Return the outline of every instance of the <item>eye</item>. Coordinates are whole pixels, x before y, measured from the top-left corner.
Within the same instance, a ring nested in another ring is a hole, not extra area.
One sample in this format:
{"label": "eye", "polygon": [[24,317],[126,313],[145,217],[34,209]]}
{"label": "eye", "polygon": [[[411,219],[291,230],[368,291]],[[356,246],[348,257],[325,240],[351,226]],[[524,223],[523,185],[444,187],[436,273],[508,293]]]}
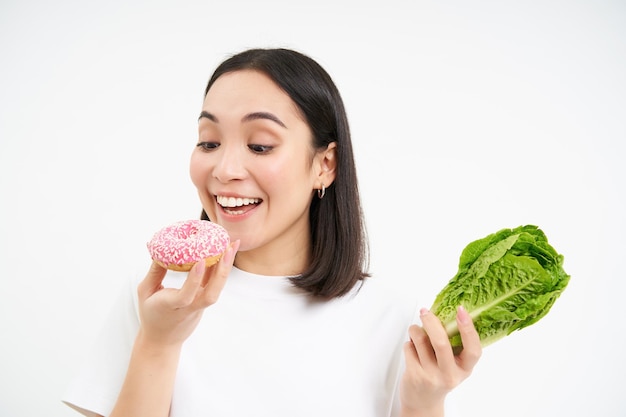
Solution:
{"label": "eye", "polygon": [[272,151],[273,147],[273,146],[262,145],[256,144],[251,144],[247,146],[253,153],[258,154],[266,154]]}
{"label": "eye", "polygon": [[219,143],[213,142],[199,142],[196,146],[202,150],[205,151],[210,151],[218,148],[219,147]]}

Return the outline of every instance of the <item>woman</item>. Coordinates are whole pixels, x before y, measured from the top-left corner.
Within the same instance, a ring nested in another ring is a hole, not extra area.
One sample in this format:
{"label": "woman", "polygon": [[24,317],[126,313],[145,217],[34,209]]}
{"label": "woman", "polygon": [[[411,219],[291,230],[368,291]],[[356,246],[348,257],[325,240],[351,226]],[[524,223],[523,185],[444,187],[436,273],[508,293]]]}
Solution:
{"label": "woman", "polygon": [[367,250],[348,124],[340,95],[328,74],[315,61],[298,52],[282,49],[252,49],[233,56],[219,66],[208,83],[199,122],[199,139],[190,160],[190,174],[203,206],[202,216],[226,227],[234,243],[216,266],[206,269],[201,261],[187,274],[167,272],[156,264],[114,313],[85,368],[68,391],[65,402],[87,415],[155,416],[442,416],[445,395],[470,374],[481,353],[479,340],[468,313],[461,309],[457,317],[465,348],[459,356],[454,356],[443,327],[435,316],[423,308],[420,313],[423,328],[413,324],[415,307],[385,294],[367,272]]}

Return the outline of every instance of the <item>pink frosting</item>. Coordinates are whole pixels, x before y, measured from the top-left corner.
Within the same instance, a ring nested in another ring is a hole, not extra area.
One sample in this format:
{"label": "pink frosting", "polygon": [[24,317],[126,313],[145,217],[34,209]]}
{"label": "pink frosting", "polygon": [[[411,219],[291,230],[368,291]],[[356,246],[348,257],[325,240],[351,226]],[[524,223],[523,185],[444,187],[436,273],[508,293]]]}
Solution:
{"label": "pink frosting", "polygon": [[197,262],[202,259],[215,256],[225,251],[230,241],[228,233],[221,225],[205,220],[187,220],[177,222],[165,227],[157,232],[147,244],[148,249],[152,258],[166,265],[174,264],[179,265]]}

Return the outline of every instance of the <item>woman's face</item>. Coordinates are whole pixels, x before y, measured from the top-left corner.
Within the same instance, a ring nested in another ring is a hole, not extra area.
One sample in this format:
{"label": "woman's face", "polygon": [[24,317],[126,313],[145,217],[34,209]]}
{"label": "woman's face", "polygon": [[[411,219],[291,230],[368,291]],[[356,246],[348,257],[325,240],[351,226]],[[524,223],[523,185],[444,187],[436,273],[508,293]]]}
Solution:
{"label": "woman's face", "polygon": [[280,275],[301,273],[307,264],[310,249],[309,206],[315,189],[320,187],[324,173],[328,171],[328,151],[316,153],[312,147],[312,134],[294,102],[268,76],[256,71],[246,70],[223,74],[212,86],[205,97],[199,122],[199,141],[191,157],[190,174],[204,208],[211,220],[225,227],[233,240],[240,239],[241,244],[236,263],[238,267],[259,274]]}

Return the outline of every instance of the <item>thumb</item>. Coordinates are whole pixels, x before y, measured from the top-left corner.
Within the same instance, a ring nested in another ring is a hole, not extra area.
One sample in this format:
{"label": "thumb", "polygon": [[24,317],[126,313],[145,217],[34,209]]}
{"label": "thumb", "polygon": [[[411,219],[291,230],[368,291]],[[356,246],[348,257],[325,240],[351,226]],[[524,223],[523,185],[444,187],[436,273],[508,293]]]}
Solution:
{"label": "thumb", "polygon": [[148,272],[145,277],[138,286],[138,294],[140,299],[144,299],[155,293],[158,290],[162,289],[162,282],[166,274],[167,269],[158,264],[157,262],[153,261]]}

